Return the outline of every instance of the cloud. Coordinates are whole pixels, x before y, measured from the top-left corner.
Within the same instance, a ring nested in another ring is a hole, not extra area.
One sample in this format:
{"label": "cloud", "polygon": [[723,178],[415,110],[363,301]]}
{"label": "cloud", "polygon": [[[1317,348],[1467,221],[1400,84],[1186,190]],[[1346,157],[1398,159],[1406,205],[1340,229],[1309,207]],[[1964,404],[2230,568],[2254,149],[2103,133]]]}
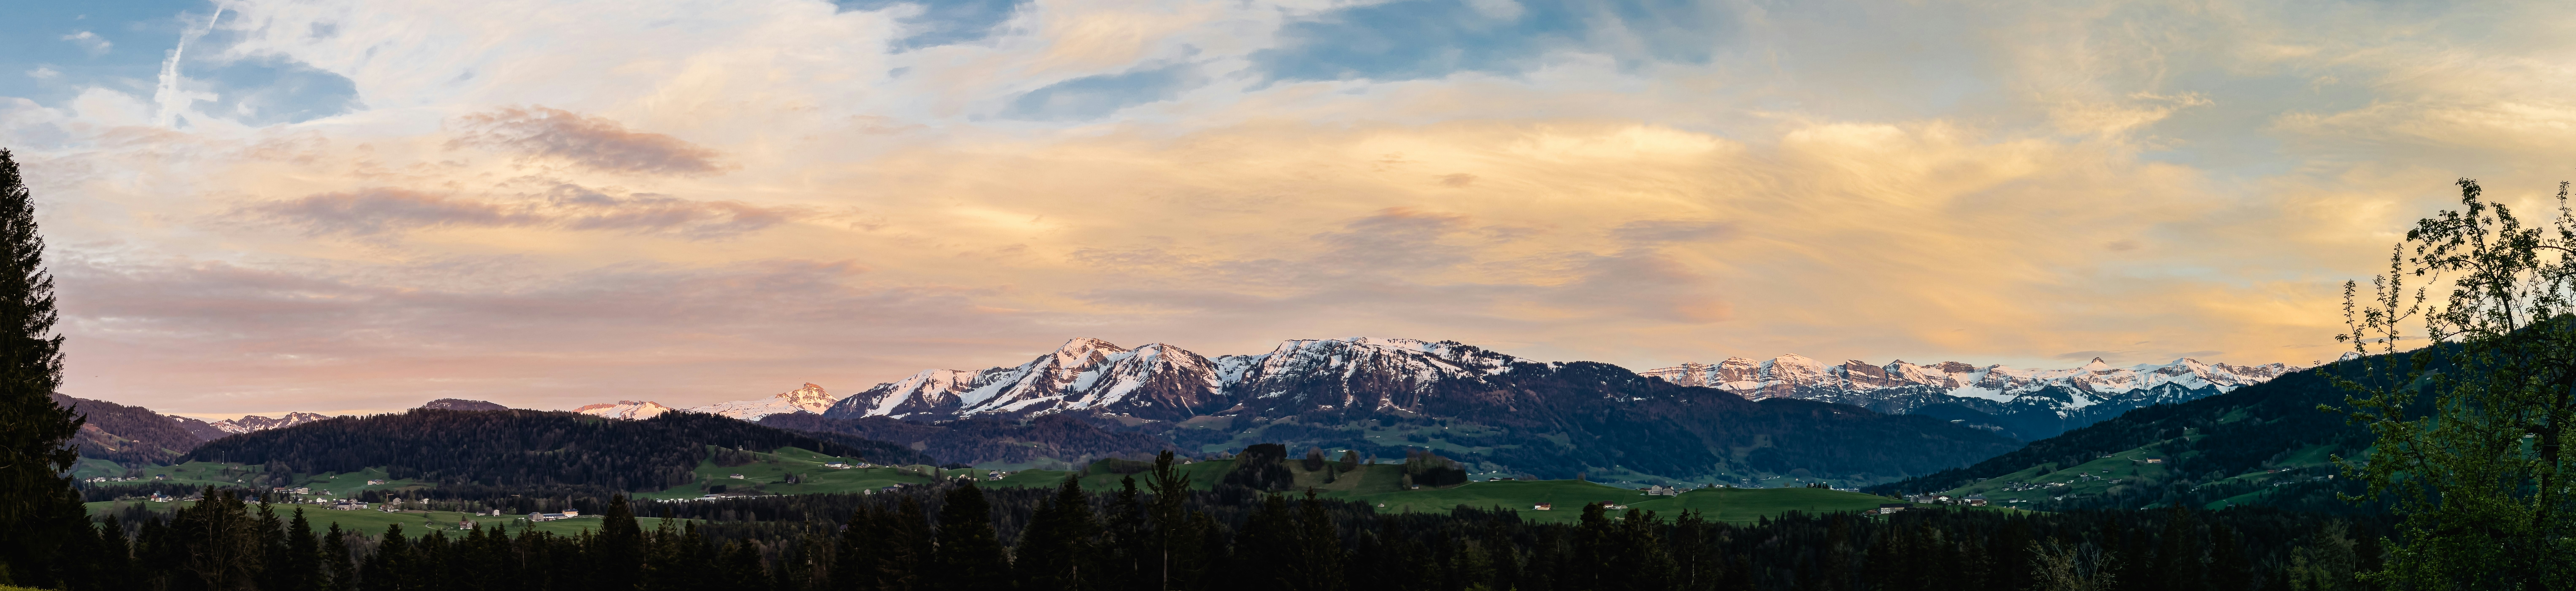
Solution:
{"label": "cloud", "polygon": [[800,208],[760,207],[732,201],[693,201],[664,196],[640,194],[618,197],[572,185],[558,185],[540,198],[505,200],[482,200],[391,188],[377,188],[316,194],[297,199],[268,202],[244,207],[236,216],[303,227],[309,235],[370,237],[416,230],[447,228],[539,228],[580,231],[595,230],[667,235],[693,239],[726,238],[767,228],[811,213]]}
{"label": "cloud", "polygon": [[594,170],[655,174],[690,175],[712,174],[727,169],[717,160],[719,152],[665,134],[631,131],[615,121],[541,106],[507,108],[457,117],[453,122],[455,135],[450,146],[466,146],[513,152],[534,157],[559,158]]}
{"label": "cloud", "polygon": [[113,43],[89,31],[79,31],[69,35],[61,36],[62,40],[71,42],[79,46],[92,57],[108,54],[111,50]]}
{"label": "cloud", "polygon": [[1123,108],[1151,102],[1170,100],[1202,80],[1194,66],[1188,63],[1133,70],[1121,73],[1083,77],[1055,83],[1021,95],[1013,101],[1009,116],[1025,119],[1089,119],[1104,116]]}
{"label": "cloud", "polygon": [[55,77],[1,88],[0,135],[20,151],[65,267],[66,329],[77,349],[68,391],[195,412],[313,410],[359,395],[398,408],[438,395],[575,403],[641,396],[679,405],[775,393],[790,378],[844,391],[924,368],[1014,364],[1069,336],[1172,343],[1207,353],[1259,352],[1281,338],[1365,334],[1455,338],[1541,359],[1589,359],[1640,366],[1777,354],[2063,366],[2048,351],[2107,353],[2113,362],[2167,361],[2163,348],[2234,351],[2252,364],[2331,344],[2338,282],[2370,274],[2399,227],[2448,202],[2448,180],[2469,175],[2511,199],[2545,199],[2563,174],[2570,123],[2565,3],[2439,4],[1742,4],[1588,0],[1412,0],[1393,2],[839,2],[755,0],[710,5],[563,0],[430,4],[236,0],[173,68],[160,103],[147,64],[122,75],[75,63],[80,47],[46,40]]}

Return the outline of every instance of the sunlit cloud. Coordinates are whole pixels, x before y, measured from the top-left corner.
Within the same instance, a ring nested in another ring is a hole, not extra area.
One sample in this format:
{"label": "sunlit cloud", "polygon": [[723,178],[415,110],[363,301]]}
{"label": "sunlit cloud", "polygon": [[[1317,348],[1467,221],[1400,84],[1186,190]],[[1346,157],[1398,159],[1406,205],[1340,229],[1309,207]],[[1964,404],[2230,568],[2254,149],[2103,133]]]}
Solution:
{"label": "sunlit cloud", "polygon": [[[844,392],[921,370],[1014,364],[1071,336],[1172,344],[1208,355],[1264,351],[1279,339],[1367,335],[1461,340],[1535,358],[1652,366],[1737,356],[2055,365],[2168,361],[2303,362],[2334,357],[2337,284],[2370,273],[2405,223],[2447,203],[2450,179],[2478,177],[2497,195],[2538,206],[2565,174],[2576,44],[2554,27],[2576,10],[2553,2],[2485,5],[2058,3],[2028,6],[1472,0],[1370,3],[1039,0],[949,3],[759,0],[714,7],[571,0],[344,4],[246,0],[164,14],[158,47],[120,36],[108,56],[163,55],[152,67],[107,73],[79,67],[85,45],[8,64],[55,95],[0,98],[0,138],[29,167],[62,278],[73,373],[66,392],[198,413],[390,409],[446,395],[557,409],[619,398],[690,404],[761,395],[808,380]],[[108,25],[37,23],[39,41]]]}

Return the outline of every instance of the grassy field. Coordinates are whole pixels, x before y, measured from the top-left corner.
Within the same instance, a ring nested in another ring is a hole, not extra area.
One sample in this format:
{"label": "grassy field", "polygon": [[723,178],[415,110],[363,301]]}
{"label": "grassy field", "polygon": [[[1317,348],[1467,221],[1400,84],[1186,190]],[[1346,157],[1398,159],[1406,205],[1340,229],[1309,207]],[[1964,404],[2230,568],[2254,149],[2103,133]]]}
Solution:
{"label": "grassy field", "polygon": [[[735,466],[721,466],[704,459],[695,470],[698,481],[655,492],[635,493],[638,498],[666,499],[699,497],[711,493],[713,486],[725,486],[725,494],[785,495],[792,494],[855,493],[871,491],[890,485],[927,483],[938,477],[972,476],[982,479],[987,472],[980,469],[939,469],[928,465],[837,469],[824,466],[831,462],[858,463],[856,458],[831,456],[800,448],[788,447],[766,453],[752,452],[752,463]],[[788,483],[790,475],[798,475],[800,482]]]}
{"label": "grassy field", "polygon": [[[336,522],[344,530],[360,531],[379,536],[391,525],[400,523],[408,535],[418,535],[430,530],[446,531],[457,536],[457,521],[462,518],[474,520],[480,527],[507,527],[513,534],[532,527],[537,531],[567,535],[598,529],[601,523],[596,517],[583,517],[530,524],[517,515],[490,516],[473,516],[451,511],[407,511],[387,513],[375,510],[340,511],[302,504],[307,519],[318,533]],[[93,515],[124,511],[128,505],[143,505],[152,512],[166,514],[193,503],[185,501],[155,503],[144,501],[112,501],[85,504]],[[637,522],[646,530],[661,526],[662,519],[639,517]],[[283,518],[290,516],[297,505],[276,505],[272,508]],[[691,520],[675,520],[679,526]]]}
{"label": "grassy field", "polygon": [[2169,474],[2164,464],[2150,464],[2145,460],[2155,457],[2171,457],[2156,450],[2165,443],[2127,450],[2072,466],[2055,467],[2044,465],[1969,484],[1945,493],[1956,496],[1983,495],[1995,503],[2008,504],[2014,501],[2039,501],[2054,497],[2099,494],[2126,481],[2161,479]]}

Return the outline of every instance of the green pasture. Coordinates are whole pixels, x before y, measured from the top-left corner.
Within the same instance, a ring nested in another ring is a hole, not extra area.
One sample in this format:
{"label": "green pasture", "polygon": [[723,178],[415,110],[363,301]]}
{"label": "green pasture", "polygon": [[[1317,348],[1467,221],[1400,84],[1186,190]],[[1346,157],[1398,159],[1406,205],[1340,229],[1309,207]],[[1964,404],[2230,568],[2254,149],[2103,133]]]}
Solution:
{"label": "green pasture", "polygon": [[[345,531],[360,531],[380,536],[390,525],[401,524],[407,535],[418,535],[431,531],[445,531],[458,536],[457,521],[469,518],[482,528],[505,527],[513,534],[532,527],[537,531],[566,535],[599,529],[602,523],[596,515],[536,523],[525,522],[522,515],[473,515],[452,511],[412,511],[386,512],[370,509],[349,511],[333,510],[316,505],[297,505],[280,504],[270,506],[282,518],[289,518],[297,507],[302,507],[306,518],[317,533],[325,531],[335,522]],[[110,501],[85,504],[92,515],[121,514],[130,505],[144,505],[147,510],[164,515],[194,503],[189,501],[156,502],[142,501]],[[639,516],[638,523],[647,530],[661,526],[662,519]],[[677,520],[676,526],[693,520]],[[252,510],[257,511],[259,506],[253,503]],[[639,514],[648,507],[639,506]]]}
{"label": "green pasture", "polygon": [[[934,479],[967,476],[983,479],[987,471],[979,469],[942,469],[924,465],[837,469],[826,467],[827,463],[840,462],[856,465],[862,460],[852,457],[831,456],[793,446],[767,452],[752,452],[753,462],[736,466],[719,466],[711,460],[702,460],[695,471],[698,481],[659,491],[635,493],[634,497],[653,499],[694,498],[709,494],[713,486],[726,486],[725,494],[782,495],[869,492],[886,486],[929,483]],[[790,484],[789,475],[796,475],[802,481]]]}

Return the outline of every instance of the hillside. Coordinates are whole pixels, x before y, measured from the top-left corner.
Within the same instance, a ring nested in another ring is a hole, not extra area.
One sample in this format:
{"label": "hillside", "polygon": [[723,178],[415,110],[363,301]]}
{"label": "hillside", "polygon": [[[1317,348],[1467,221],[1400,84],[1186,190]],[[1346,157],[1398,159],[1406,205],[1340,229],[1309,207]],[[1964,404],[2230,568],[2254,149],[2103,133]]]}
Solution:
{"label": "hillside", "polygon": [[710,448],[773,450],[790,447],[880,463],[917,464],[930,459],[902,446],[850,437],[821,437],[705,414],[675,413],[643,421],[615,421],[571,413],[522,410],[464,411],[420,409],[400,414],[338,418],[235,436],[202,445],[181,460],[260,465],[265,472],[302,474],[349,473],[382,468],[387,476],[443,486],[477,485],[532,492],[558,489],[597,492],[661,490],[698,481],[697,468],[711,456]]}
{"label": "hillside", "polygon": [[2330,500],[2329,492],[2355,490],[2334,478],[2327,455],[2357,456],[2371,443],[2369,432],[2317,407],[2321,405],[2341,405],[2348,392],[2332,385],[2319,371],[2349,371],[2355,366],[2346,361],[2195,401],[2143,408],[1964,467],[1870,488],[1872,492],[1983,494],[2002,502],[2042,509],[2111,508],[2182,505],[2213,508],[2234,504],[2255,504],[2349,511],[2355,508]]}
{"label": "hillside", "polygon": [[206,442],[230,434],[212,425],[193,418],[165,415],[143,408],[104,401],[76,398],[54,394],[54,402],[85,416],[86,422],[75,439],[82,457],[101,459],[127,465],[168,463]]}

